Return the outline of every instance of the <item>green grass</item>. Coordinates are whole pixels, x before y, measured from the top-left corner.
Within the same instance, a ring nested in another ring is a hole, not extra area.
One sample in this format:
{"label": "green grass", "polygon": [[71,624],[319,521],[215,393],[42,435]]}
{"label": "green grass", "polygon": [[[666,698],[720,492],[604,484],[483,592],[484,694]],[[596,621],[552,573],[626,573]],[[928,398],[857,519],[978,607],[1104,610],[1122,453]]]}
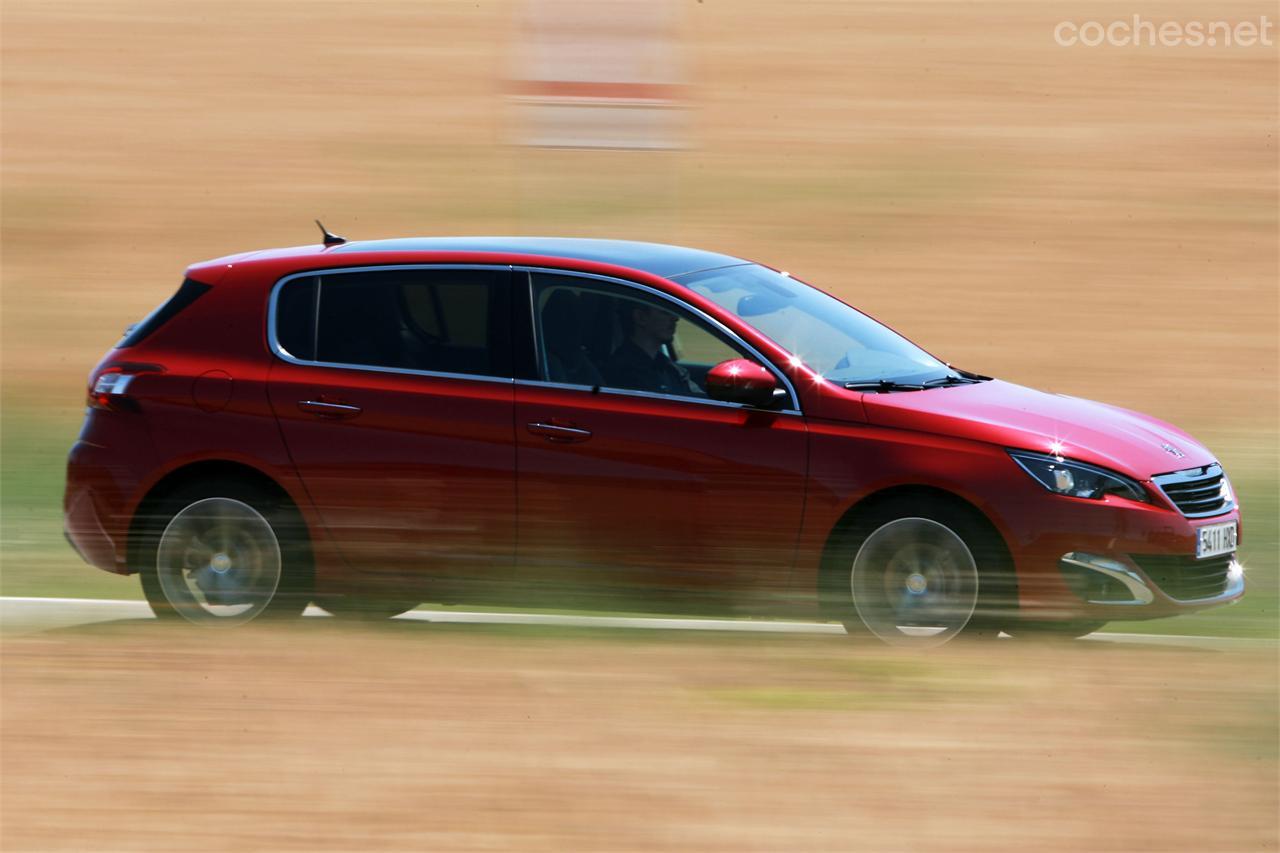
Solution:
{"label": "green grass", "polygon": [[139,599],[143,596],[136,577],[115,576],[86,565],[63,538],[61,510],[66,455],[78,434],[81,418],[80,409],[70,405],[52,410],[35,410],[9,398],[0,412],[0,594],[8,596],[34,596],[123,599]]}
{"label": "green grass", "polygon": [[[83,564],[62,536],[61,502],[66,454],[78,431],[82,414],[77,405],[38,408],[10,397],[0,412],[0,595],[122,599],[142,599],[137,578],[112,575]],[[1140,633],[1250,637],[1277,637],[1277,601],[1280,597],[1280,573],[1278,569],[1280,504],[1275,471],[1245,464],[1233,479],[1246,511],[1241,555],[1248,570],[1249,593],[1237,604],[1192,615],[1141,622],[1113,622],[1107,630]],[[574,613],[585,615],[653,615],[640,612],[522,608],[477,607],[481,610]]]}

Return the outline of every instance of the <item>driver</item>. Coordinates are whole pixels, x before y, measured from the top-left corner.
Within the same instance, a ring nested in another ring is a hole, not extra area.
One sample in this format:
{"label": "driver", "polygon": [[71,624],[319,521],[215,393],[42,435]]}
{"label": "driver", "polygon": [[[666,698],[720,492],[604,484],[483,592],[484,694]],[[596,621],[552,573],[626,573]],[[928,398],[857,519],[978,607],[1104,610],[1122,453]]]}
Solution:
{"label": "driver", "polygon": [[607,384],[620,388],[683,396],[706,397],[704,391],[695,384],[687,371],[668,356],[662,347],[673,341],[679,319],[676,314],[658,307],[636,302],[624,302],[619,313],[625,339],[605,366],[604,373]]}

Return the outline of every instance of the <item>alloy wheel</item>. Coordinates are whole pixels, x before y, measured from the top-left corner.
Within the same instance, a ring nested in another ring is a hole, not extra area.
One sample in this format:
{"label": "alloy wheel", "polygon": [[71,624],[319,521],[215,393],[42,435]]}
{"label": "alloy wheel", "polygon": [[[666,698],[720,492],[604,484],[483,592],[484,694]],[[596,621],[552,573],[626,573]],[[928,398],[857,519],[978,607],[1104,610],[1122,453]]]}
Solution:
{"label": "alloy wheel", "polygon": [[978,570],[971,551],[960,536],[941,522],[923,518],[899,518],[883,524],[865,538],[854,559],[850,573],[850,588],[855,608],[865,627],[882,640],[893,645],[923,647],[944,644],[962,631],[971,619],[978,602],[979,586]]}
{"label": "alloy wheel", "polygon": [[262,514],[244,502],[224,497],[210,497],[190,503],[171,519],[161,535],[156,552],[156,575],[165,598],[177,612],[189,621],[204,624],[238,624],[246,622],[261,614],[271,602],[281,582],[282,564],[280,544],[272,527]]}

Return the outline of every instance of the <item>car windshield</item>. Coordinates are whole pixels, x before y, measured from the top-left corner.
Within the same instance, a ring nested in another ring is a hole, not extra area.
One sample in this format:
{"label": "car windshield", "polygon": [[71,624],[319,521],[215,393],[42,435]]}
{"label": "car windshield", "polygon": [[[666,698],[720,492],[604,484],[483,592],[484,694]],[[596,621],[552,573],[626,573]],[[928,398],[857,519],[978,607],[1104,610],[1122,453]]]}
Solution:
{"label": "car windshield", "polygon": [[893,382],[920,383],[946,376],[953,372],[944,364],[891,330],[844,303],[789,276],[753,263],[679,275],[673,279],[731,312],[782,346],[819,375],[835,383]]}

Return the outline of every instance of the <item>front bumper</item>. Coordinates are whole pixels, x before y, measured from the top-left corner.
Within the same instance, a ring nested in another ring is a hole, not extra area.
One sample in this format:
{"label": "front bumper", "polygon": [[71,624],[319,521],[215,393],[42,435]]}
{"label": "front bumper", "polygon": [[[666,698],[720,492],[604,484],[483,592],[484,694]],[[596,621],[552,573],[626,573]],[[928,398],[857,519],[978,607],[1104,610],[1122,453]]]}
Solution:
{"label": "front bumper", "polygon": [[1186,612],[1233,601],[1244,593],[1244,572],[1233,553],[1200,560],[1186,557],[1157,555],[1131,556],[1123,561],[1082,552],[1071,552],[1059,560],[1059,569],[1078,599],[1117,619],[1142,618],[1127,615],[1136,608],[1147,608],[1160,601],[1173,603]]}
{"label": "front bumper", "polygon": [[1240,520],[1239,509],[1207,518],[1187,518],[1172,508],[1115,498],[1093,501],[1044,494],[1020,504],[1009,521],[1011,551],[1017,571],[1020,617],[1030,620],[1143,620],[1193,612],[1234,602],[1245,593],[1244,569],[1235,563],[1235,554],[1197,560],[1195,556],[1198,527]]}

